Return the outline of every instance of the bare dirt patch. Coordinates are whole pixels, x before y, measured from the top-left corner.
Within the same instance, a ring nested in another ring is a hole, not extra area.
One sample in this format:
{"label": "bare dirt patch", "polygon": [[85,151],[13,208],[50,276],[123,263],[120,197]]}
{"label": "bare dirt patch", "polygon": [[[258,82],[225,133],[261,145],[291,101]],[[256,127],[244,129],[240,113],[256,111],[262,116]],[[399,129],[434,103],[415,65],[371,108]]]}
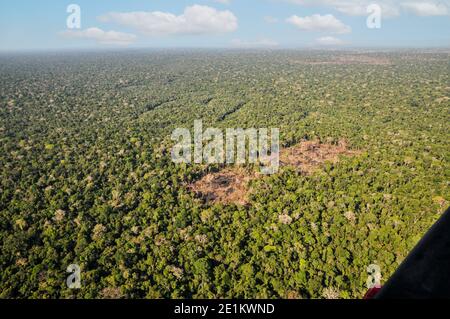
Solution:
{"label": "bare dirt patch", "polygon": [[[261,174],[246,169],[242,167],[230,167],[217,172],[208,174],[199,180],[189,185],[188,188],[208,203],[235,204],[244,205],[248,205],[248,196],[250,192],[249,186],[249,182],[262,176]],[[340,156],[353,156],[358,154],[358,151],[350,150],[345,141],[340,141],[337,145],[321,143],[318,141],[304,141],[294,146],[280,150],[280,165],[283,167],[292,167],[304,174],[309,175],[319,168],[326,162],[330,162],[334,163],[338,162]]]}
{"label": "bare dirt patch", "polygon": [[193,191],[207,202],[227,204],[236,203],[234,204],[245,205],[248,203],[248,184],[250,180],[256,178],[257,174],[248,171],[241,167],[235,167],[231,168],[227,168],[215,173],[208,174],[198,181],[189,185],[189,189]]}
{"label": "bare dirt patch", "polygon": [[289,166],[294,167],[303,173],[310,174],[315,170],[316,170],[326,162],[337,163],[340,155],[347,156],[352,156],[357,154],[359,152],[349,149],[345,141],[340,141],[337,145],[321,143],[317,141],[304,141],[292,147],[285,149],[280,152],[280,166]]}

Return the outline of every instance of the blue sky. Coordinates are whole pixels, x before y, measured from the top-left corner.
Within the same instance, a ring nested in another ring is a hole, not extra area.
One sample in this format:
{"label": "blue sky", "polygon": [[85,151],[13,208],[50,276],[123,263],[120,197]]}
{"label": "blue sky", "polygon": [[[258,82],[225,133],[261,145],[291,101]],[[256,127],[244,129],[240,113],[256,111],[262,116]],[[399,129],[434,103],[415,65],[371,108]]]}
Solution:
{"label": "blue sky", "polygon": [[[450,0],[374,0],[167,0],[46,0],[34,1],[16,0],[0,2],[0,51],[114,48],[209,47],[242,47],[299,48],[322,47],[450,47]],[[369,29],[366,22],[369,15],[365,10],[370,3],[377,3],[381,9],[381,28]],[[67,27],[67,8],[69,4],[77,4],[81,10],[81,29]]]}

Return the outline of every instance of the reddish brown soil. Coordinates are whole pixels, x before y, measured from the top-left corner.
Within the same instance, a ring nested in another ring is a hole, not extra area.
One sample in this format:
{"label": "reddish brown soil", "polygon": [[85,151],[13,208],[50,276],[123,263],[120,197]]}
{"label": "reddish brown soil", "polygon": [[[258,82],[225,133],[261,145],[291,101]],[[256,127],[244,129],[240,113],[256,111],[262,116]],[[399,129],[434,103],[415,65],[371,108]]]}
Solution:
{"label": "reddish brown soil", "polygon": [[[247,170],[242,167],[230,167],[217,172],[208,174],[199,180],[189,185],[188,188],[194,192],[208,203],[235,204],[244,205],[248,204],[248,197],[250,190],[248,186],[249,181],[254,180],[262,175]],[[280,151],[280,165],[286,167],[293,167],[305,174],[310,174],[321,167],[326,162],[336,163],[341,155],[346,156],[358,155],[358,151],[349,150],[345,141],[341,141],[338,145],[324,144],[317,141],[304,141],[294,146]]]}
{"label": "reddish brown soil", "polygon": [[304,141],[290,148],[285,149],[280,152],[280,166],[289,166],[297,168],[299,171],[308,174],[321,167],[320,166],[326,162],[337,163],[340,155],[347,156],[357,155],[357,151],[349,150],[345,141],[341,141],[338,145],[326,144],[322,144],[316,141]]}
{"label": "reddish brown soil", "polygon": [[256,173],[247,172],[243,167],[234,167],[232,168],[227,168],[215,173],[211,173],[194,183],[189,185],[189,188],[201,197],[208,202],[227,204],[233,203],[242,205],[246,205],[248,202],[248,182],[256,177]]}

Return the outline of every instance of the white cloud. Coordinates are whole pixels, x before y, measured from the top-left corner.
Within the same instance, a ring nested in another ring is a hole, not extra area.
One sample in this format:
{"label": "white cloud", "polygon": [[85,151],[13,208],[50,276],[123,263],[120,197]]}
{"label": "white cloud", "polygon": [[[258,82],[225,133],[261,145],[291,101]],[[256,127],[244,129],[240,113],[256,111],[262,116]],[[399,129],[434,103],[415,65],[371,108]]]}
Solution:
{"label": "white cloud", "polygon": [[69,30],[61,32],[61,35],[68,38],[72,38],[91,39],[96,41],[101,44],[114,45],[128,45],[132,43],[137,39],[136,35],[132,34],[113,31],[104,31],[101,29],[94,27],[83,30]]}
{"label": "white cloud", "polygon": [[438,3],[422,1],[414,1],[410,2],[404,2],[400,5],[407,11],[411,12],[416,15],[421,16],[443,16],[449,14],[449,7],[443,3]]}
{"label": "white cloud", "polygon": [[268,48],[273,47],[271,48],[276,47],[279,45],[276,41],[266,38],[262,38],[255,41],[246,41],[238,39],[235,39],[231,41],[232,46],[242,48],[260,48],[264,47]]}
{"label": "white cloud", "polygon": [[329,7],[341,13],[352,16],[367,16],[367,7],[371,4],[375,3],[381,6],[384,17],[389,17],[398,16],[399,12],[397,4],[392,0],[376,0],[378,1],[370,0],[281,0],[297,4],[307,6],[320,6]]}
{"label": "white cloud", "polygon": [[292,24],[301,30],[306,31],[328,32],[329,33],[340,34],[347,33],[351,32],[351,28],[330,14],[325,15],[315,14],[311,16],[299,17],[295,15],[292,16],[285,21]]}
{"label": "white cloud", "polygon": [[383,0],[277,0],[305,6],[321,6],[331,8],[341,13],[352,16],[367,16],[367,7],[372,4],[379,4],[382,10],[382,16],[385,18],[395,17],[400,15],[402,9],[420,16],[437,16],[450,14],[450,0],[419,0],[413,1]]}
{"label": "white cloud", "polygon": [[178,16],[171,13],[157,11],[149,12],[130,12],[126,13],[112,12],[99,17],[100,21],[105,22],[114,22],[124,26],[133,28],[147,35],[164,35],[209,34],[214,34],[232,32],[238,29],[238,21],[236,17],[232,12],[227,10],[221,11],[211,7],[198,5],[194,5],[185,8],[184,13]]}
{"label": "white cloud", "polygon": [[317,39],[316,39],[315,43],[318,45],[323,46],[340,46],[345,44],[345,42],[335,37],[329,36],[324,36],[326,37],[321,37]]}

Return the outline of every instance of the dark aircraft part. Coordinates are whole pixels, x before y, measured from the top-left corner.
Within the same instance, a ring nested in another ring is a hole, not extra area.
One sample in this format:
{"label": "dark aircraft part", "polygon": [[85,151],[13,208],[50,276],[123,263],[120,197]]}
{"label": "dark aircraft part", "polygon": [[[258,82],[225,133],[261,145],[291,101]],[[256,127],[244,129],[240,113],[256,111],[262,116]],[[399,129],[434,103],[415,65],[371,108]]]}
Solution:
{"label": "dark aircraft part", "polygon": [[446,299],[450,298],[450,207],[437,222],[432,227],[420,241],[389,280],[376,295],[374,299],[428,299],[433,298]]}

